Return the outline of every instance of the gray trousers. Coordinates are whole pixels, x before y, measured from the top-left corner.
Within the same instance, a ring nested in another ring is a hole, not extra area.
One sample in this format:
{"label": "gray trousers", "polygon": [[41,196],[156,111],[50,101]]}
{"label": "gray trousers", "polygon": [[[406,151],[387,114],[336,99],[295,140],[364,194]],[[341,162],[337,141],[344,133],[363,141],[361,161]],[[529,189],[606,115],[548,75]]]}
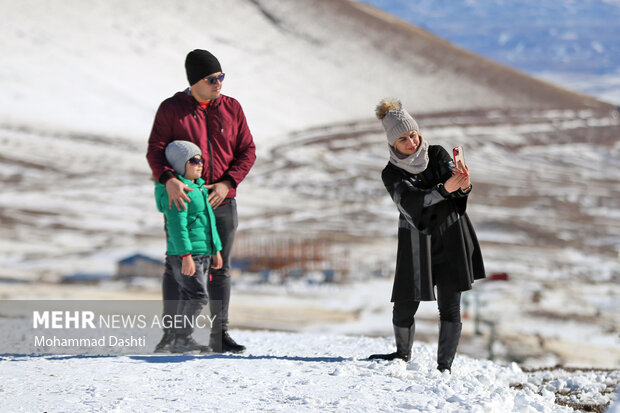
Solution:
{"label": "gray trousers", "polygon": [[[182,274],[182,257],[175,255],[168,255],[166,258],[166,269],[169,269],[178,286],[178,301],[176,301],[176,307],[175,314],[169,314],[183,316],[182,321],[175,324],[173,329],[177,335],[190,335],[193,331],[194,322],[188,322],[188,320],[195,320],[197,316],[201,313],[203,306],[208,303],[206,280],[212,257],[204,255],[194,255],[193,257],[196,269],[195,275],[191,276]],[[171,306],[175,302],[170,302]]]}
{"label": "gray trousers", "polygon": [[[221,205],[213,211],[216,218],[216,225],[223,248],[221,252],[223,260],[223,267],[218,270],[206,268],[205,270],[209,302],[211,317],[215,316],[212,333],[220,333],[228,329],[228,312],[231,290],[230,265],[230,258],[234,242],[235,233],[238,226],[238,221],[236,200],[232,199],[229,203]],[[164,306],[163,315],[174,315],[177,311],[177,301],[180,300],[181,287],[175,278],[170,264],[167,258],[162,284]]]}

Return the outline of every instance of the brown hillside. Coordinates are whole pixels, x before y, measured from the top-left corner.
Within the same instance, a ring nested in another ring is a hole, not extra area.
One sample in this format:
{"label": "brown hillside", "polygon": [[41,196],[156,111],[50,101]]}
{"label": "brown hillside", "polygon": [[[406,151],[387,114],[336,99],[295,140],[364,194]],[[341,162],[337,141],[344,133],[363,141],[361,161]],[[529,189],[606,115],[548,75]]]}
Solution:
{"label": "brown hillside", "polygon": [[[320,25],[337,26],[344,37],[348,34],[358,39],[365,37],[396,62],[402,63],[421,76],[438,76],[438,93],[445,93],[441,87],[457,94],[462,83],[475,84],[501,97],[499,102],[496,100],[486,107],[523,108],[537,109],[546,108],[588,108],[613,109],[612,105],[597,100],[593,98],[563,89],[464,50],[426,31],[371,6],[350,0],[305,0],[314,2],[315,7],[303,7],[311,13],[316,13],[316,20]],[[485,96],[472,96],[472,107],[484,107],[483,101]]]}

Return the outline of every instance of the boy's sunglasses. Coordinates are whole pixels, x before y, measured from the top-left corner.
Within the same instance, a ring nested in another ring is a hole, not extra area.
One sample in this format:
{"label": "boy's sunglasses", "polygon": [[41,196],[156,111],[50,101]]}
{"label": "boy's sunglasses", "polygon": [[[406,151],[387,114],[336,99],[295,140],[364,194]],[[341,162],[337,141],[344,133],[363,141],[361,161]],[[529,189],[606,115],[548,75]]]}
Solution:
{"label": "boy's sunglasses", "polygon": [[191,158],[187,161],[191,164],[195,165],[199,164],[203,164],[205,160],[201,157],[202,158]]}
{"label": "boy's sunglasses", "polygon": [[203,79],[206,80],[209,85],[214,85],[218,82],[216,81],[223,82],[225,77],[225,73],[223,73],[217,76],[210,76]]}

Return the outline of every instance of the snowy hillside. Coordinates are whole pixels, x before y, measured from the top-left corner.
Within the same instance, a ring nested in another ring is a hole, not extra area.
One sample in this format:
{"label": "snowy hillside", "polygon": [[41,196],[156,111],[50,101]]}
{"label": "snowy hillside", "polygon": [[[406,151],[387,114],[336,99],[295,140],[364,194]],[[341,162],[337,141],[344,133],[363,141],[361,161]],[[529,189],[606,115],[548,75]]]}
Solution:
{"label": "snowy hillside", "polygon": [[123,412],[146,411],[170,412],[181,411],[246,412],[406,412],[536,412],[545,413],[573,412],[571,408],[555,403],[557,397],[559,403],[575,406],[586,405],[605,406],[613,395],[613,384],[619,380],[618,372],[524,372],[515,364],[505,367],[459,355],[455,361],[452,375],[439,373],[435,368],[436,347],[417,342],[413,348],[413,362],[376,362],[365,360],[370,353],[392,350],[391,340],[373,338],[281,333],[236,331],[236,335],[252,349],[247,355],[165,355],[105,356],[0,356],[2,411],[60,411]]}
{"label": "snowy hillside", "polygon": [[612,0],[565,1],[545,0],[536,2],[512,0],[481,1],[469,0],[442,2],[433,1],[381,0],[361,0],[393,14],[459,46],[493,60],[570,89],[591,95],[612,103],[620,104],[620,45],[617,40],[620,36],[620,2]]}
{"label": "snowy hillside", "polygon": [[150,129],[154,112],[161,101],[186,85],[183,63],[186,53],[195,48],[207,48],[219,57],[227,74],[225,93],[236,97],[244,104],[250,125],[260,143],[293,130],[369,117],[375,102],[387,95],[396,95],[411,103],[410,109],[416,112],[457,109],[512,107],[571,106],[596,103],[523,79],[515,73],[461,52],[415,28],[393,25],[347,1],[316,0],[290,1],[239,0],[211,3],[194,0],[183,3],[139,0],[128,2],[118,0],[83,2],[72,0],[59,4],[49,0],[28,0],[17,2],[2,0],[0,4],[5,22],[0,29],[0,49],[3,59],[0,69],[0,125],[38,130],[127,138],[143,143]]}
{"label": "snowy hillside", "polygon": [[[246,228],[287,231],[315,212],[299,210],[298,206],[311,206],[308,190],[319,183],[279,189],[280,172],[288,155],[278,147],[307,139],[307,128],[321,127],[318,134],[330,135],[325,125],[342,124],[336,128],[355,131],[354,123],[373,118],[373,107],[380,97],[396,94],[414,114],[452,111],[456,113],[478,109],[473,117],[493,117],[496,110],[575,107],[595,110],[598,125],[619,125],[605,104],[546,85],[453,47],[426,32],[349,1],[304,0],[300,1],[235,1],[213,4],[198,1],[180,4],[140,1],[65,2],[61,8],[51,1],[2,2],[6,23],[2,25],[0,47],[4,58],[0,67],[0,144],[0,179],[4,184],[0,205],[3,226],[10,235],[0,240],[4,278],[51,279],[76,271],[108,271],[115,259],[137,248],[161,254],[160,217],[152,208],[148,167],[143,156],[154,113],[161,100],[186,86],[183,62],[186,52],[196,46],[211,49],[221,60],[228,75],[223,92],[238,98],[243,105],[258,146],[258,163],[239,193]],[[382,191],[376,178],[385,158],[379,124],[372,120],[371,159],[363,160],[371,187]],[[465,138],[473,131],[467,125],[440,132],[456,134],[443,142],[467,143]],[[507,127],[491,131],[502,146],[512,141],[511,119],[506,119]],[[348,219],[330,227],[358,234],[357,223],[347,220],[360,214],[343,214]],[[340,201],[325,200],[332,206],[319,206],[331,217],[343,216]],[[206,24],[189,24],[196,14],[215,17]],[[315,155],[324,156],[313,149],[300,157],[308,168]],[[550,118],[546,127],[550,132],[566,122]],[[486,165],[473,159],[473,166],[484,178]],[[312,181],[320,178],[322,171],[313,171]],[[335,185],[326,181],[326,191],[331,192]],[[447,112],[442,122],[451,122],[452,115]],[[264,188],[270,188],[272,196],[264,197]],[[362,186],[362,177],[352,177]],[[343,181],[351,179],[344,170]],[[336,156],[330,164],[342,162]]]}

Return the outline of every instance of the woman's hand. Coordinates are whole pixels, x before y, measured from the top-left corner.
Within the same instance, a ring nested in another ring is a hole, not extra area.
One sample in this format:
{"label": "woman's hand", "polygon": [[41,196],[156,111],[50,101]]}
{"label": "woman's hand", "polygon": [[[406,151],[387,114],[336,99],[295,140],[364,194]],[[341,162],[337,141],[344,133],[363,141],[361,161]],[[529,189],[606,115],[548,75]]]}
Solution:
{"label": "woman's hand", "polygon": [[456,174],[449,178],[444,184],[444,188],[445,188],[447,192],[451,193],[456,191],[466,185],[467,180],[469,179],[464,175],[460,174]]}
{"label": "woman's hand", "polygon": [[445,188],[447,192],[451,193],[457,191],[458,189],[463,187],[469,180],[465,175],[458,173],[449,178],[444,184],[444,188]]}
{"label": "woman's hand", "polygon": [[181,273],[184,275],[190,276],[194,276],[194,275],[196,271],[195,263],[192,256],[190,255],[189,255],[182,258],[182,266]]}
{"label": "woman's hand", "polygon": [[471,185],[469,169],[467,165],[462,163],[463,162],[459,161],[460,167],[461,168],[454,168],[453,172],[456,173],[464,175],[467,178],[463,185],[459,188],[464,192],[470,189]]}
{"label": "woman's hand", "polygon": [[459,165],[453,168],[453,175],[444,183],[444,187],[448,193],[456,192],[459,188],[465,191],[471,186],[469,171],[468,167],[459,161]]}

